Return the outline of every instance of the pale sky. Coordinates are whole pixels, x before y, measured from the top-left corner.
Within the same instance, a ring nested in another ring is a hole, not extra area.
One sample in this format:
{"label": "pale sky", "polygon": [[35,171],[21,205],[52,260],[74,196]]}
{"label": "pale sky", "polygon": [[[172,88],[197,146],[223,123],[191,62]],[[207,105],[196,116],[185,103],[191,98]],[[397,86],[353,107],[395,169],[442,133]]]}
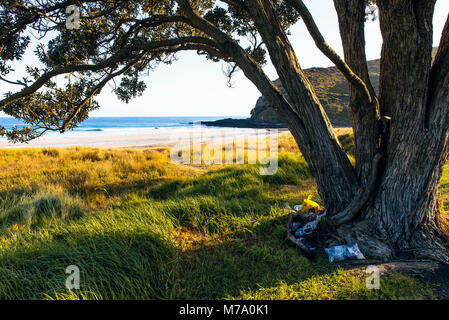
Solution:
{"label": "pale sky", "polygon": [[[222,116],[249,116],[251,110],[254,106],[260,94],[251,82],[245,78],[241,72],[237,73],[234,79],[234,88],[227,88],[226,79],[222,72],[222,63],[214,63],[194,53],[186,52],[178,55],[178,61],[171,65],[162,65],[145,77],[147,88],[142,97],[133,100],[128,104],[118,101],[107,85],[97,98],[101,105],[100,109],[92,113],[91,116]],[[326,40],[338,53],[342,55],[341,41],[339,35],[338,23],[332,0],[304,0]],[[318,67],[326,67],[333,64],[316,48],[303,23],[299,21],[291,30],[290,39],[303,68]],[[366,23],[366,48],[368,60],[380,58],[380,54],[382,41],[378,21]],[[438,0],[434,17],[434,46],[438,45],[442,30],[449,12],[449,0]],[[264,68],[268,76],[273,79],[277,78],[276,72],[270,64]],[[1,83],[0,93],[4,93],[14,88]],[[21,62],[22,66],[29,62],[29,58]]]}

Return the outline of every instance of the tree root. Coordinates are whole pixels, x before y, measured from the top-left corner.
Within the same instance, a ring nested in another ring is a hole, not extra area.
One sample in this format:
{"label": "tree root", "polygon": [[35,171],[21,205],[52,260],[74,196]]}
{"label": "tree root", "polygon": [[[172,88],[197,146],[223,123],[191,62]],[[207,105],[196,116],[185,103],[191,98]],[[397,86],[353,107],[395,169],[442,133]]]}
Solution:
{"label": "tree root", "polygon": [[340,226],[336,230],[336,234],[341,238],[342,238],[349,244],[357,243],[359,248],[364,255],[374,258],[382,259],[392,259],[394,256],[394,250],[388,245],[383,241],[379,239],[374,236],[372,230],[370,233],[370,228],[367,223],[363,222],[348,224]]}
{"label": "tree root", "polygon": [[396,259],[399,257],[408,260],[413,260],[422,259],[435,261],[449,265],[449,249],[442,243],[440,239],[432,235],[431,231],[425,232],[418,229],[412,238],[406,241],[392,245],[386,240],[382,239],[373,232],[373,228],[369,226],[368,222],[356,222],[350,224],[342,225],[336,229],[336,233],[337,237],[343,238],[347,244],[357,243],[362,253],[368,257],[382,260],[386,259],[391,260]]}
{"label": "tree root", "polygon": [[[377,261],[361,260],[355,260],[349,263],[356,266],[375,265],[378,269],[380,274],[384,274],[392,272],[397,272],[414,276],[422,275],[424,273],[436,271],[441,266],[437,261],[421,260],[393,261],[386,263],[381,262]],[[365,267],[359,267],[358,269],[362,269]]]}
{"label": "tree root", "polygon": [[445,246],[440,238],[433,235],[431,232],[425,233],[421,230],[417,230],[410,241],[413,245],[409,248],[403,251],[409,251],[410,255],[420,258],[429,259],[440,262],[445,264],[449,264],[449,249]]}

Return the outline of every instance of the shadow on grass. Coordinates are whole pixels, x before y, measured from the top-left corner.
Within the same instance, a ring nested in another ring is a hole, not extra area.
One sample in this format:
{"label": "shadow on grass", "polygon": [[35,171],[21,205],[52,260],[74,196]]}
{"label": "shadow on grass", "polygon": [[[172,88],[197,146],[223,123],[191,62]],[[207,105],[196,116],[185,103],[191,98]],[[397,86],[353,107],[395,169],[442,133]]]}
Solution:
{"label": "shadow on grass", "polygon": [[[298,250],[285,241],[285,232],[284,228],[286,217],[267,218],[252,228],[223,236],[210,242],[200,242],[182,251],[176,244],[176,239],[167,235],[167,230],[158,230],[156,224],[147,228],[145,224],[127,229],[122,226],[112,231],[79,229],[74,232],[62,225],[51,228],[57,230],[37,240],[32,236],[15,242],[15,247],[4,247],[0,252],[0,298],[5,299],[214,299],[241,298],[286,299],[296,295],[300,298],[342,298],[349,299],[381,297],[361,286],[365,281],[356,281],[350,275],[342,274],[335,276],[339,265],[329,264],[325,255],[319,255],[317,261],[311,262],[301,255]],[[80,267],[80,290],[71,291],[65,288],[66,277],[65,270],[70,264]],[[401,278],[395,282],[392,297],[397,297],[397,291],[406,296],[421,289],[407,279]]]}
{"label": "shadow on grass", "polygon": [[161,200],[199,195],[209,195],[218,197],[222,199],[241,199],[246,198],[263,202],[267,202],[268,198],[266,194],[269,185],[275,186],[291,184],[298,185],[303,181],[311,178],[311,174],[305,161],[302,157],[282,153],[279,157],[279,167],[275,175],[262,176],[259,171],[260,165],[242,165],[227,167],[213,171],[208,172],[194,179],[179,179],[168,182],[158,187],[151,189],[148,195],[150,198]]}
{"label": "shadow on grass", "polygon": [[[156,234],[135,234],[115,232],[98,235],[90,235],[79,233],[62,232],[54,235],[51,241],[34,242],[32,247],[19,247],[13,251],[1,252],[0,257],[0,272],[2,280],[0,284],[0,299],[159,299],[170,298],[170,284],[177,252],[170,242]],[[65,286],[66,280],[69,275],[65,273],[66,268],[72,265],[78,266],[80,271],[80,290],[69,291]]]}
{"label": "shadow on grass", "polygon": [[304,257],[297,248],[285,240],[285,229],[286,217],[278,217],[273,219],[267,219],[255,227],[243,232],[237,232],[228,236],[219,244],[201,246],[197,248],[185,250],[180,261],[179,275],[181,292],[179,298],[186,299],[218,299],[238,297],[241,293],[266,288],[274,287],[282,283],[289,285],[295,284],[311,278],[331,273],[338,269],[338,265],[332,265],[327,262],[327,257],[320,255],[313,262]]}
{"label": "shadow on grass", "polygon": [[[173,243],[156,233],[150,231],[132,232],[118,231],[100,234],[64,231],[54,233],[52,239],[34,241],[31,246],[19,246],[13,250],[3,251],[0,255],[0,273],[2,280],[0,287],[0,298],[5,299],[185,299],[211,299],[238,296],[241,291],[256,290],[260,287],[276,286],[280,281],[291,284],[331,271],[336,267],[323,268],[299,255],[297,250],[286,245],[278,234],[273,234],[262,239],[265,229],[281,223],[284,219],[277,219],[259,226],[249,232],[232,235],[231,241],[180,253]],[[71,265],[79,266],[81,272],[80,279],[81,289],[70,291],[65,288],[66,275],[64,270]]]}

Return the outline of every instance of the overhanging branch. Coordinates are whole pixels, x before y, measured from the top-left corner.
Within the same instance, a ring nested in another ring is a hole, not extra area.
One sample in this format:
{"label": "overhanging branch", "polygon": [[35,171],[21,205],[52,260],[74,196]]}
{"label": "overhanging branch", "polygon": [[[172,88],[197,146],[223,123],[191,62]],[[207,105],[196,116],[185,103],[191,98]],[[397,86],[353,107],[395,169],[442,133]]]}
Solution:
{"label": "overhanging branch", "polygon": [[145,52],[117,72],[109,74],[100,82],[93,88],[87,96],[77,107],[70,115],[68,118],[63,121],[61,128],[57,128],[62,132],[64,132],[69,124],[70,124],[80,111],[93,97],[100,90],[111,80],[116,77],[121,75],[126,72],[134,65],[140,61],[148,52]]}
{"label": "overhanging branch", "polygon": [[210,39],[202,37],[183,37],[181,38],[164,40],[162,41],[156,41],[148,43],[139,43],[132,46],[125,47],[107,59],[97,64],[87,64],[71,65],[52,70],[47,72],[41,76],[31,85],[14,94],[7,97],[0,101],[0,110],[9,104],[36,92],[46,84],[51,79],[59,75],[77,72],[93,71],[94,72],[113,66],[125,59],[130,53],[143,50],[146,51],[154,50],[160,48],[167,48],[168,51],[171,47],[192,43],[203,44],[213,47],[216,43]]}

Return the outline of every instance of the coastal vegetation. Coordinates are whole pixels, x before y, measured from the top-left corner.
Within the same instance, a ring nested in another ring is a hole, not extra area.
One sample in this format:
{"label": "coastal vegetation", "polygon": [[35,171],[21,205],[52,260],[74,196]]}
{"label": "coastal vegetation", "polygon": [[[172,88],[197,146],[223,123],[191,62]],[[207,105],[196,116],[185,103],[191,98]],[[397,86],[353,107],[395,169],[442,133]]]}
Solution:
{"label": "coastal vegetation", "polygon": [[[0,135],[14,141],[24,142],[38,137],[47,131],[65,132],[75,128],[100,106],[99,94],[111,83],[117,98],[127,103],[144,93],[147,86],[142,77],[162,63],[168,65],[176,61],[179,52],[192,51],[212,61],[225,63],[224,71],[231,86],[233,74],[240,70],[257,88],[292,134],[314,179],[323,205],[329,213],[327,219],[336,231],[331,234],[342,244],[357,242],[361,250],[378,259],[428,259],[449,265],[449,251],[444,225],[440,221],[439,187],[449,151],[449,17],[439,34],[432,32],[437,0],[366,0],[333,0],[333,8],[328,5],[326,9],[336,14],[343,54],[339,55],[320,32],[317,22],[303,0],[203,0],[145,0],[127,1],[95,0],[78,2],[75,8],[72,0],[33,1],[18,0],[0,2],[0,81],[14,87],[0,99],[0,111],[26,123],[26,127],[0,128]],[[313,74],[306,74],[290,40],[290,27],[301,22],[318,48],[341,73],[349,89],[348,108],[355,139],[352,162],[343,149],[318,93],[334,84],[342,91],[333,75],[327,83],[312,82]],[[370,77],[366,53],[365,22],[378,17],[382,40],[378,86]],[[285,93],[270,78],[264,68],[269,63],[274,68]],[[16,63],[26,63],[25,72],[20,75],[11,73]],[[31,34],[47,43],[31,48]],[[434,43],[438,47],[436,55],[432,55]],[[299,176],[301,172],[290,172],[286,174]],[[68,203],[60,207],[73,208]],[[179,94],[176,87],[172,94]]]}
{"label": "coastal vegetation", "polygon": [[[0,153],[0,293],[0,299],[309,299],[438,299],[438,286],[396,272],[381,276],[381,290],[368,290],[365,285],[366,275],[363,268],[352,267],[348,262],[330,264],[322,250],[312,262],[285,239],[285,226],[289,212],[283,209],[283,203],[297,204],[310,194],[321,204],[314,180],[291,134],[280,135],[279,171],[273,176],[260,176],[258,165],[179,165],[171,163],[168,149],[105,149],[78,147],[61,149],[3,149]],[[70,265],[78,266],[81,274],[79,291],[65,288],[66,269]],[[445,170],[442,181],[441,206],[447,210],[449,206],[449,171]],[[354,153],[352,134],[346,130],[340,132],[340,140],[348,154]],[[449,218],[445,215],[440,218],[445,221]]]}

